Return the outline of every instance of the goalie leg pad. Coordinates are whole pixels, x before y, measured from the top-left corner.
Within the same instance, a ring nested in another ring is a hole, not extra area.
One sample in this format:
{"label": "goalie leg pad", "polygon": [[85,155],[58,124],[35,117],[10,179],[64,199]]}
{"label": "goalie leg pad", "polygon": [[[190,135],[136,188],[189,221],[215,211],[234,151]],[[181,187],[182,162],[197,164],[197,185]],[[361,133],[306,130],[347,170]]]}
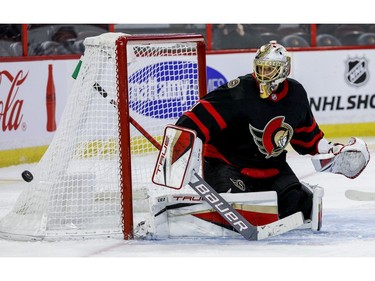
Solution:
{"label": "goalie leg pad", "polygon": [[323,187],[317,186],[319,185],[313,186],[307,183],[301,183],[303,191],[304,190],[312,196],[312,206],[311,215],[309,219],[306,219],[303,228],[310,228],[314,231],[319,231],[321,230],[323,217],[322,218],[323,211],[322,209],[323,205],[323,201],[322,199],[324,195],[324,191]]}
{"label": "goalie leg pad", "polygon": [[[197,194],[172,194],[174,195],[160,196],[150,200],[150,213],[148,217],[140,222],[136,228],[136,237],[144,239],[191,238],[232,238],[240,236],[214,209]],[[227,193],[221,194],[225,200],[231,204],[239,212],[251,223],[255,225],[263,225],[278,221],[277,194],[273,191],[269,192],[261,192],[234,194]]]}

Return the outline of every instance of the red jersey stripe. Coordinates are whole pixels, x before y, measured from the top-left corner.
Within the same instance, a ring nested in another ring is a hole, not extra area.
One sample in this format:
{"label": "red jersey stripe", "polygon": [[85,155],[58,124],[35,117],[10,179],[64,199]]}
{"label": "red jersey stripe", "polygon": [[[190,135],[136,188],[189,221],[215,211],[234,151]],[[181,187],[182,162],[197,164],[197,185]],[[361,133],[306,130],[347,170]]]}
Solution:
{"label": "red jersey stripe", "polygon": [[203,142],[208,142],[210,138],[209,131],[204,125],[197,117],[193,112],[189,111],[188,111],[184,113],[184,115],[191,119],[198,127],[202,133],[203,133],[205,137],[205,141]]}
{"label": "red jersey stripe", "polygon": [[230,165],[232,165],[217,149],[217,148],[212,145],[208,144],[205,144],[204,147],[204,157],[208,157],[213,158],[220,159],[226,163]]}
{"label": "red jersey stripe", "polygon": [[316,123],[315,119],[314,118],[312,125],[308,127],[295,128],[294,130],[296,133],[305,132],[309,133],[313,131],[315,128],[317,124]]}
{"label": "red jersey stripe", "polygon": [[202,100],[200,102],[209,113],[214,117],[221,129],[223,129],[227,127],[227,125],[225,121],[212,105],[212,104],[206,101]]}
{"label": "red jersey stripe", "polygon": [[323,136],[322,132],[321,132],[315,136],[310,142],[305,142],[293,139],[289,142],[292,144],[307,148],[312,148],[314,144],[316,144],[318,140],[322,138]]}

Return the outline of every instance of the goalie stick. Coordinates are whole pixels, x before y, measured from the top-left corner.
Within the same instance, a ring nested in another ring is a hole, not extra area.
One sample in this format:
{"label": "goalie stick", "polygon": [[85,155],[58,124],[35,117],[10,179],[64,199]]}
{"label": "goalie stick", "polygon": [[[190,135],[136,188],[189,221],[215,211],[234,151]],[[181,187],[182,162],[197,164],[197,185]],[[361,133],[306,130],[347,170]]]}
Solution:
{"label": "goalie stick", "polygon": [[375,201],[375,192],[367,192],[355,190],[349,189],[350,190],[346,190],[345,195],[348,199],[356,201]]}

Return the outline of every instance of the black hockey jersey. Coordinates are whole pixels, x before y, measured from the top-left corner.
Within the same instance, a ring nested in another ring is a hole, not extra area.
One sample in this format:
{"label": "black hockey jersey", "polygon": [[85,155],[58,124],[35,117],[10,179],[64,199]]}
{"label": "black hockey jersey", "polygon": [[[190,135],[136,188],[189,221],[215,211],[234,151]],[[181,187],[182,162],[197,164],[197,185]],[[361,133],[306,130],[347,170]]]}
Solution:
{"label": "black hockey jersey", "polygon": [[268,99],[262,99],[259,95],[259,85],[251,73],[233,80],[209,93],[179,118],[176,125],[196,130],[198,137],[205,143],[204,157],[215,158],[237,167],[276,168],[286,161],[286,148],[289,143],[300,154],[309,154],[313,155],[317,153],[317,145],[323,134],[315,120],[309,105],[306,91],[298,81],[288,78],[279,86],[277,91],[270,95]]}

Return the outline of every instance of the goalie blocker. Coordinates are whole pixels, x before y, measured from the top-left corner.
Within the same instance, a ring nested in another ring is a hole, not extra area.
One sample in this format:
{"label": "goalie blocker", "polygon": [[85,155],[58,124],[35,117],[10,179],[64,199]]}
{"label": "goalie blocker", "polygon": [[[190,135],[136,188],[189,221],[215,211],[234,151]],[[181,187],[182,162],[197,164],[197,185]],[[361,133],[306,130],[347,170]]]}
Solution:
{"label": "goalie blocker", "polygon": [[[230,225],[231,230],[239,233],[248,240],[256,240],[263,239],[269,236],[277,235],[302,226],[304,222],[302,213],[297,213],[282,219],[278,220],[277,203],[277,196],[275,192],[275,198],[274,202],[277,211],[273,213],[275,221],[271,222],[260,219],[253,224],[243,217],[244,211],[232,207],[236,206],[236,202],[229,204],[224,198],[229,194],[224,194],[220,195],[199,176],[197,172],[201,170],[201,158],[202,142],[196,136],[195,132],[191,130],[172,125],[168,125],[165,130],[163,142],[153,174],[152,181],[156,184],[166,187],[172,188],[177,190],[188,184],[204,202],[204,206],[208,211],[207,203],[216,211],[216,215],[220,215],[226,222],[220,226]],[[143,223],[137,227],[138,230],[143,228],[143,234],[145,228],[153,229],[154,233],[166,233],[166,230],[161,231],[154,228],[158,225],[172,227],[171,221],[175,222],[176,218],[169,212],[165,211],[171,208],[168,204],[162,207],[158,206],[160,202],[169,202],[164,198],[163,200],[157,200],[158,204],[152,204],[151,217],[151,223]],[[270,192],[258,192],[256,193],[242,193],[237,196],[247,200],[239,200],[237,205],[246,204],[246,209],[257,208],[257,200],[254,201],[252,196],[268,198]],[[309,223],[306,225],[310,228],[320,229],[321,221],[321,199],[323,194],[319,192],[317,216],[320,222]],[[169,222],[156,223],[161,219],[160,210],[165,210],[162,212],[168,218]],[[258,218],[265,215],[264,211],[255,212]],[[189,206],[188,210],[190,215],[195,213]],[[197,228],[202,229],[202,226],[195,221]],[[214,219],[212,219],[210,224],[214,223]],[[303,228],[307,228],[305,223]],[[207,232],[212,233],[212,229]],[[183,224],[180,228],[184,229]]]}
{"label": "goalie blocker", "polygon": [[163,142],[153,174],[152,181],[156,184],[175,189],[180,189],[188,183],[192,177],[194,171],[199,171],[201,166],[202,145],[202,141],[196,137],[196,133],[194,131],[182,128],[172,125],[168,125],[165,129]]}

